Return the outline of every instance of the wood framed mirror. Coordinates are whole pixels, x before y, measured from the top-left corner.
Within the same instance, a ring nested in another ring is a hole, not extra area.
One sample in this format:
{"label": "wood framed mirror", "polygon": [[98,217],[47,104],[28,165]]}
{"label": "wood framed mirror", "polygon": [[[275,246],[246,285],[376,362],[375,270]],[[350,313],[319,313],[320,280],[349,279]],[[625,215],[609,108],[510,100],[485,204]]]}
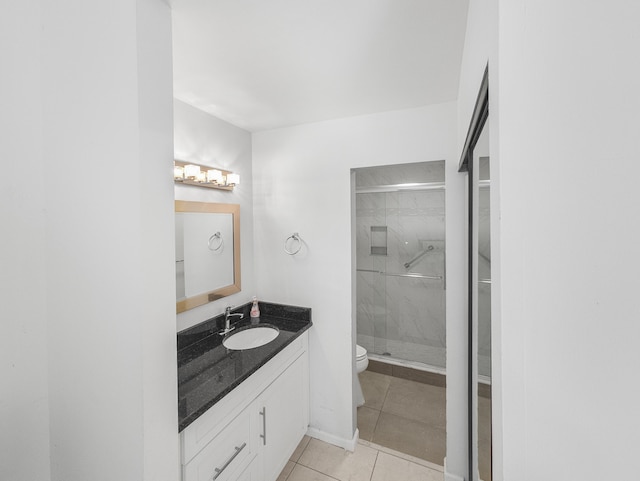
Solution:
{"label": "wood framed mirror", "polygon": [[236,204],[225,204],[175,200],[176,269],[176,312],[180,313],[241,291],[240,211],[240,206]]}

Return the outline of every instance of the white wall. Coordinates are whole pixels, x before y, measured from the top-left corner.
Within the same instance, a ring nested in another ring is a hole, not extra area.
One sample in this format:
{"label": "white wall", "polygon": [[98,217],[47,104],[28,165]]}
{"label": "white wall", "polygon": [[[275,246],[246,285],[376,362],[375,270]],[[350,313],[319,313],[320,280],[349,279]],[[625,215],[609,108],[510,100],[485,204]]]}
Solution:
{"label": "white wall", "polygon": [[[0,62],[4,68],[0,79],[0,129],[2,141],[2,176],[0,191],[0,224],[2,228],[0,239],[1,274],[0,295],[0,377],[2,384],[0,391],[0,479],[16,481],[49,480],[49,415],[47,381],[47,352],[46,285],[44,263],[44,192],[42,138],[40,39],[41,13],[39,0],[3,4],[3,13],[0,17]],[[30,175],[27,183],[16,181],[26,174]]]}
{"label": "white wall", "polygon": [[637,62],[637,30],[634,24],[640,10],[633,2],[527,2],[523,0],[501,4],[498,13],[495,2],[471,1],[459,99],[459,145],[463,142],[484,63],[490,62],[490,102],[492,185],[492,221],[494,384],[494,479],[628,479],[635,476],[634,455],[640,448],[639,388],[629,380],[637,377],[640,310],[633,299],[640,259],[636,247],[640,238],[640,225],[632,207],[639,204],[635,179],[640,172],[634,137],[640,126],[640,67]]}
{"label": "white wall", "polygon": [[[455,172],[456,110],[455,102],[426,107],[343,119],[255,133],[253,139],[255,242],[256,277],[259,297],[274,301],[312,307],[314,326],[310,332],[311,376],[311,427],[333,442],[346,445],[352,438],[355,427],[355,411],[352,404],[353,345],[352,330],[352,253],[350,168],[447,159],[447,180]],[[447,314],[459,315],[461,309],[448,304],[457,298],[459,305],[464,290],[455,287],[463,284],[462,252],[449,251],[450,247],[460,249],[463,235],[463,184],[454,181],[447,190]],[[305,242],[303,250],[296,256],[288,256],[283,250],[284,240],[297,231]]]}
{"label": "white wall", "polygon": [[[8,57],[10,89],[0,89],[7,93],[10,121],[3,117],[2,126],[9,125],[8,161],[21,170],[7,177],[15,186],[1,189],[3,224],[10,245],[2,250],[15,286],[3,291],[3,321],[9,320],[9,366],[9,404],[2,404],[2,478],[71,480],[102,479],[147,479],[176,481],[178,474],[177,414],[173,245],[172,128],[170,34],[170,10],[162,0],[119,1],[106,3],[73,0],[65,3],[21,2],[3,17],[3,36],[9,32],[13,37],[2,43],[3,62]],[[26,183],[21,178],[25,173],[31,176]]]}
{"label": "white wall", "polygon": [[640,202],[637,134],[640,129],[640,68],[638,57],[640,4],[636,2],[518,1],[501,4],[499,86],[502,291],[502,337],[504,450],[504,479],[512,480],[563,479],[637,479],[637,454],[640,450],[640,389],[637,381],[640,362],[640,306],[637,301],[638,273],[640,269]]}
{"label": "white wall", "polygon": [[181,200],[240,204],[241,234],[241,292],[214,302],[198,307],[177,315],[177,331],[182,330],[218,315],[229,305],[235,306],[248,302],[256,292],[254,276],[253,223],[253,201],[251,151],[252,140],[250,133],[180,101],[174,99],[174,126],[175,158],[200,164],[220,167],[240,174],[240,183],[232,192],[175,184],[175,198]]}
{"label": "white wall", "polygon": [[[470,0],[468,9],[464,48],[462,57],[457,106],[458,114],[458,149],[461,154],[470,123],[483,74],[487,64],[491,61],[492,67],[497,67],[496,51],[497,45],[497,0]],[[494,73],[492,68],[489,73]],[[495,86],[490,84],[491,89]]]}
{"label": "white wall", "polygon": [[167,171],[172,170],[173,130],[171,35],[171,19],[170,10],[163,0],[137,0],[137,72],[138,76],[139,188],[132,193],[141,206],[139,214],[140,236],[137,247],[140,258],[142,293],[138,302],[142,309],[142,337],[143,439],[144,447],[143,480],[178,480],[177,465],[179,449],[176,437],[177,415],[177,374],[174,299],[167,294],[175,293],[174,226],[172,179],[167,177]]}

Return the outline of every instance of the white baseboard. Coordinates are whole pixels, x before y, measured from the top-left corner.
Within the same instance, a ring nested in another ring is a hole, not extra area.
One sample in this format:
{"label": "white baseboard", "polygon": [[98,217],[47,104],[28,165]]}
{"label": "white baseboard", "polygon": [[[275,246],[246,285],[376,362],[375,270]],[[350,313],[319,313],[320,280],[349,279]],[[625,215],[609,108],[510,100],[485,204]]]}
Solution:
{"label": "white baseboard", "polygon": [[456,475],[454,475],[450,473],[445,472],[444,477],[444,481],[465,481],[465,479]]}
{"label": "white baseboard", "polygon": [[447,469],[446,456],[444,459],[444,481],[465,481],[465,478],[460,476],[449,473]]}
{"label": "white baseboard", "polygon": [[357,428],[354,434],[353,438],[349,439],[341,438],[336,436],[317,429],[310,426],[307,431],[307,435],[313,438],[317,439],[342,448],[352,452],[354,451],[359,439],[359,431]]}

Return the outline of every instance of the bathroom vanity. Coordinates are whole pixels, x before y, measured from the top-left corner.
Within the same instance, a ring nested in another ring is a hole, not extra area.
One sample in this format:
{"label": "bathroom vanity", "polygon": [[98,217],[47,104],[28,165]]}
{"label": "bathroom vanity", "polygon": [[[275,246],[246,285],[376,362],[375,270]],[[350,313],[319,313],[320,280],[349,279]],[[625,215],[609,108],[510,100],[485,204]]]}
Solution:
{"label": "bathroom vanity", "polygon": [[261,317],[258,322],[249,318],[250,303],[234,311],[244,313],[244,318],[235,324],[237,330],[258,325],[271,325],[279,328],[278,337],[263,346],[244,350],[228,350],[223,344],[224,314],[178,333],[178,376],[179,416],[182,474],[182,481],[275,481],[307,430],[309,419],[308,330],[311,326],[311,309],[260,302]]}

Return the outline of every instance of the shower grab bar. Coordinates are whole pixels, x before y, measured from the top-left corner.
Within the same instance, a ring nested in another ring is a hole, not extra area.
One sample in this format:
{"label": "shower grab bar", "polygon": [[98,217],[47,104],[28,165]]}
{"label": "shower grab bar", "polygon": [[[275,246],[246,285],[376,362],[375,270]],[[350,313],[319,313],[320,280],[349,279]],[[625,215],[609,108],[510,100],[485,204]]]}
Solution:
{"label": "shower grab bar", "polygon": [[382,271],[366,269],[355,269],[359,272],[366,272],[373,273],[385,276],[398,277],[416,278],[436,280],[442,280],[444,276],[430,276],[421,274],[413,273],[390,273]]}
{"label": "shower grab bar", "polygon": [[417,254],[409,261],[404,264],[404,267],[408,269],[414,264],[427,254],[428,252],[433,250],[434,246],[433,245],[429,245],[428,247]]}

